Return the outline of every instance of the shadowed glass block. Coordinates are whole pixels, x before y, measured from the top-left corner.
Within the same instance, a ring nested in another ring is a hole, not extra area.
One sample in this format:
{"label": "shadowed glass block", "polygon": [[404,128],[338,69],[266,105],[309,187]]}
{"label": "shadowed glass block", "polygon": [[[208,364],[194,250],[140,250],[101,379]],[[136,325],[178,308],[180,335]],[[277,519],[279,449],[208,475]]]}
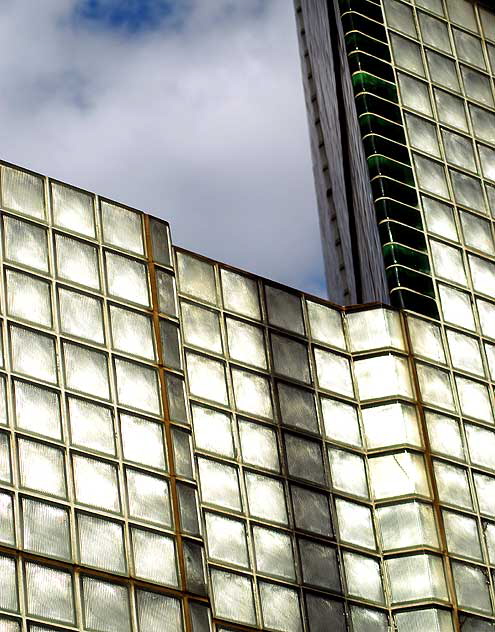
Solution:
{"label": "shadowed glass block", "polygon": [[327,632],[328,628],[328,621],[332,621],[334,632],[346,632],[347,630],[343,606],[340,602],[330,600],[308,593],[306,596],[306,606],[309,624],[311,632]]}
{"label": "shadowed glass block", "polygon": [[389,559],[385,562],[387,568],[391,586],[393,604],[425,599],[435,599],[447,600],[448,596],[442,561],[440,557],[430,555],[421,554]]}
{"label": "shadowed glass block", "polygon": [[111,410],[105,407],[79,399],[68,397],[70,425],[72,444],[82,446],[88,449],[115,455],[114,431],[112,415]]}
{"label": "shadowed glass block", "polygon": [[47,493],[47,494],[60,497],[66,497],[66,490],[64,460],[64,453],[60,450],[49,446],[45,444],[23,439],[18,439],[18,448],[21,485],[24,487]]}
{"label": "shadowed glass block", "polygon": [[136,576],[146,580],[170,586],[177,587],[178,583],[175,543],[173,538],[164,536],[150,531],[146,531],[139,529],[132,529],[132,539],[134,563]]}
{"label": "shadowed glass block", "polygon": [[7,308],[9,315],[48,327],[52,327],[52,319],[50,289],[50,284],[35,277],[10,270],[6,270]]}
{"label": "shadowed glass block", "polygon": [[418,16],[421,29],[423,42],[436,47],[447,53],[451,53],[451,47],[448,27],[446,23],[434,17],[422,12],[418,12]]}
{"label": "shadowed glass block", "polygon": [[274,523],[287,524],[288,517],[284,489],[283,485],[279,480],[257,474],[248,471],[245,475],[249,510],[252,517],[257,517]]}
{"label": "shadowed glass block", "polygon": [[183,626],[181,603],[178,599],[141,590],[136,590],[137,609],[140,632],[182,632]]}
{"label": "shadowed glass block", "polygon": [[291,485],[291,493],[295,523],[298,529],[330,537],[332,534],[332,523],[329,505],[328,498],[325,494],[307,489],[299,486]]}
{"label": "shadowed glass block", "polygon": [[5,257],[10,260],[20,264],[46,272],[49,270],[47,242],[47,237],[46,230],[36,225],[6,216],[4,216],[4,231]]}
{"label": "shadowed glass block", "polygon": [[409,40],[394,34],[391,34],[391,42],[393,55],[396,64],[400,67],[413,72],[424,77],[424,69],[419,46]]}
{"label": "shadowed glass block", "polygon": [[113,347],[117,350],[154,361],[155,357],[152,322],[148,316],[140,313],[110,305],[109,309],[112,333],[112,339]]}
{"label": "shadowed glass block", "polygon": [[305,331],[303,319],[301,301],[300,296],[293,294],[272,286],[266,285],[265,288],[268,320],[270,324],[283,329],[304,335]]}
{"label": "shadowed glass block", "polygon": [[225,269],[221,269],[221,278],[224,308],[229,310],[257,320],[261,318],[257,285],[255,280]]}
{"label": "shadowed glass block", "polygon": [[460,91],[459,81],[455,64],[451,59],[427,49],[426,55],[431,78],[435,83],[450,89],[456,92]]}
{"label": "shadowed glass block", "polygon": [[90,237],[95,237],[94,207],[93,204],[93,196],[78,190],[53,182],[51,184],[53,214],[55,225],[59,226]]}
{"label": "shadowed glass block", "polygon": [[56,558],[71,559],[71,552],[69,526],[69,516],[66,509],[50,504],[22,498],[23,543],[26,550]]}
{"label": "shadowed glass block", "polygon": [[294,590],[281,586],[260,581],[259,585],[261,601],[262,613],[264,625],[268,628],[282,632],[303,632],[299,602],[298,592]]}
{"label": "shadowed glass block", "polygon": [[101,581],[90,577],[82,577],[82,591],[83,599],[85,624],[87,628],[100,632],[130,632],[131,628],[130,618],[128,590],[126,587]]}
{"label": "shadowed glass block", "polygon": [[236,407],[239,411],[258,416],[272,419],[273,413],[271,395],[269,382],[263,376],[233,368],[232,371],[232,377]]}
{"label": "shadowed glass block", "polygon": [[53,384],[57,383],[57,369],[54,339],[48,336],[42,335],[30,330],[18,327],[10,326],[10,335],[12,366],[13,370],[22,374],[28,375]]}
{"label": "shadowed glass block", "polygon": [[382,603],[384,600],[380,567],[379,562],[372,558],[345,551],[343,554],[344,565],[347,582],[348,593],[356,597],[379,603]]}
{"label": "shadowed glass block", "polygon": [[417,111],[428,116],[432,116],[432,112],[429,92],[427,84],[417,79],[405,74],[398,72],[397,74],[400,93],[402,102],[405,106]]}
{"label": "shadowed glass block", "polygon": [[172,266],[170,248],[170,231],[167,223],[153,217],[149,217],[149,224],[151,240],[153,261],[166,266]]}
{"label": "shadowed glass block", "polygon": [[209,558],[241,567],[249,567],[249,562],[246,538],[245,522],[232,519],[228,517],[208,512],[205,512],[205,519]]}
{"label": "shadowed glass block", "polygon": [[168,480],[152,476],[130,469],[126,469],[127,492],[130,516],[140,519],[169,526],[172,524]]}
{"label": "shadowed glass block", "polygon": [[10,447],[9,436],[3,433],[0,433],[0,480],[10,483],[11,481],[11,474],[10,451]]}
{"label": "shadowed glass block", "polygon": [[125,573],[127,568],[123,537],[123,530],[120,524],[91,515],[78,513],[77,520],[79,548],[81,564],[96,567],[110,572]]}
{"label": "shadowed glass block", "polygon": [[277,386],[280,409],[283,424],[312,432],[318,433],[318,423],[317,419],[314,395],[312,392],[287,384],[279,382]]}
{"label": "shadowed glass block", "polygon": [[64,342],[63,344],[64,364],[66,383],[68,388],[106,399],[109,399],[109,390],[107,358],[106,354],[91,350],[87,348]]}
{"label": "shadowed glass block", "polygon": [[180,332],[179,327],[170,321],[164,319],[160,319],[159,324],[159,329],[161,341],[161,349],[163,358],[163,362],[165,366],[178,370],[182,370],[182,359],[180,339]]}
{"label": "shadowed glass block", "polygon": [[470,104],[469,109],[474,130],[475,135],[480,139],[493,143],[495,143],[495,114],[479,107]]}
{"label": "shadowed glass block", "polygon": [[[20,623],[11,619],[0,617],[0,630],[3,632],[20,632],[21,628],[20,627]],[[43,629],[37,626],[30,626],[29,632],[50,632],[49,630]]]}
{"label": "shadowed glass block", "polygon": [[238,477],[237,468],[210,460],[202,458],[198,458],[199,477],[203,501],[212,504],[236,511],[241,511],[241,502]]}
{"label": "shadowed glass block", "polygon": [[314,441],[310,441],[295,435],[284,434],[284,441],[287,458],[288,470],[290,476],[307,480],[322,485],[326,484],[326,477],[322,458],[321,443]]}
{"label": "shadowed glass block", "polygon": [[485,203],[480,181],[477,179],[465,174],[451,170],[450,172],[454,193],[455,200],[458,204],[466,206],[485,213],[486,211]]}
{"label": "shadowed glass block", "polygon": [[25,576],[27,599],[27,608],[28,614],[63,622],[70,623],[74,622],[75,615],[74,611],[72,578],[70,574],[62,571],[32,563],[25,563]]}
{"label": "shadowed glass block", "polygon": [[467,97],[490,107],[494,107],[494,101],[488,76],[465,66],[461,65],[461,73]]}
{"label": "shadowed glass block", "polygon": [[428,122],[422,118],[406,114],[405,119],[410,143],[412,147],[436,157],[440,159],[440,151],[438,138],[436,128],[436,126]]}
{"label": "shadowed glass block", "polygon": [[172,431],[172,435],[174,459],[176,474],[183,477],[193,479],[194,475],[191,452],[191,436],[188,432],[173,428]]}
{"label": "shadowed glass block", "polygon": [[215,276],[214,267],[210,264],[200,259],[181,252],[177,252],[177,271],[180,289],[183,293],[188,294],[206,302],[213,304],[217,303]]}
{"label": "shadowed glass block", "polygon": [[103,239],[105,243],[139,254],[144,254],[141,214],[135,212],[102,200],[101,207],[102,225]]}
{"label": "shadowed glass block", "polygon": [[108,252],[106,252],[105,257],[108,291],[110,295],[117,297],[129,302],[144,306],[149,306],[148,276],[146,266],[139,261]]}
{"label": "shadowed glass block", "polygon": [[6,493],[0,493],[0,541],[2,544],[15,545],[16,536],[15,538],[14,513],[13,504],[11,495]]}
{"label": "shadowed glass block", "polygon": [[311,540],[299,539],[299,545],[303,582],[308,585],[322,589],[337,592],[341,592],[341,586],[336,549]]}
{"label": "shadowed glass block", "polygon": [[98,259],[98,253],[97,249],[88,243],[73,239],[56,233],[55,238],[57,269],[59,278],[65,279],[93,289],[99,290],[100,286]]}
{"label": "shadowed glass block", "polygon": [[95,298],[78,292],[74,292],[58,287],[60,322],[60,326],[62,332],[73,336],[86,339],[98,343],[103,344],[105,339],[103,321],[102,302]]}
{"label": "shadowed glass block", "polygon": [[395,0],[384,0],[385,13],[388,26],[403,32],[413,37],[417,37],[413,14],[411,8]]}
{"label": "shadowed glass block", "polygon": [[142,410],[149,413],[159,415],[161,412],[161,405],[158,374],[156,369],[117,358],[115,360],[115,366],[117,386],[117,395],[119,403],[125,406]]}
{"label": "shadowed glass block", "polygon": [[109,463],[84,457],[79,455],[73,455],[74,482],[76,499],[79,503],[90,505],[115,512],[120,512],[120,502],[118,484],[118,477],[116,468]]}
{"label": "shadowed glass block", "polygon": [[2,200],[3,206],[40,219],[45,219],[44,179],[33,174],[6,166],[2,166]]}
{"label": "shadowed glass block", "polygon": [[16,575],[16,563],[14,559],[6,556],[0,556],[0,608],[11,611],[18,611],[18,597]]}
{"label": "shadowed glass block", "polygon": [[61,439],[60,415],[60,407],[59,398],[57,393],[19,380],[13,380],[14,392],[16,425],[20,428],[42,435],[57,439]]}
{"label": "shadowed glass block", "polygon": [[445,198],[449,198],[444,166],[427,158],[415,154],[413,157],[417,180],[420,188],[426,191]]}
{"label": "shadowed glass block", "polygon": [[177,316],[177,309],[175,293],[176,291],[174,278],[171,274],[156,268],[156,280],[158,299],[158,308],[161,313],[172,316]]}
{"label": "shadowed glass block", "polygon": [[442,130],[442,137],[447,161],[455,165],[470,171],[476,171],[476,166],[474,157],[472,141],[465,137],[446,130]]}
{"label": "shadowed glass block", "polygon": [[308,360],[308,354],[306,345],[286,337],[280,336],[272,333],[270,337],[272,349],[274,368],[275,372],[293,379],[308,383],[310,382],[310,376]]}
{"label": "shadowed glass block", "polygon": [[217,617],[235,621],[240,623],[255,624],[256,618],[253,597],[253,593],[252,582],[250,578],[240,575],[213,569],[211,572],[211,578],[213,593],[214,610]]}

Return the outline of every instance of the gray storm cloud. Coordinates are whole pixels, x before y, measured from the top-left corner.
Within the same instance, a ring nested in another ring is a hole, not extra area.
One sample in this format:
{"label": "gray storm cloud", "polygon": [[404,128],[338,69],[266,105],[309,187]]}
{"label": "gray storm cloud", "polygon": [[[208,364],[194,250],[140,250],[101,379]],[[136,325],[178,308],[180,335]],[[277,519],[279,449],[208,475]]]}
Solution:
{"label": "gray storm cloud", "polygon": [[74,19],[77,0],[8,0],[0,4],[0,76],[3,80],[0,101],[0,157],[166,218],[171,224],[174,243],[310,292],[324,294],[321,254],[292,2],[285,0],[207,0],[181,2],[177,18],[162,21],[156,28],[132,34],[90,21]]}

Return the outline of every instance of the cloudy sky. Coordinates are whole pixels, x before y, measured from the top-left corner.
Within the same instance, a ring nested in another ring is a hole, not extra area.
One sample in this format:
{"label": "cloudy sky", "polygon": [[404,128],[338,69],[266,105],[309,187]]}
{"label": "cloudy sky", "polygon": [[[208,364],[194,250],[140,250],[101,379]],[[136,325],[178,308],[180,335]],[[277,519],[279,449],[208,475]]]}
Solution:
{"label": "cloudy sky", "polygon": [[174,243],[316,294],[324,295],[323,274],[292,0],[2,0],[0,7],[1,56],[0,143],[2,158],[166,218],[171,224]]}

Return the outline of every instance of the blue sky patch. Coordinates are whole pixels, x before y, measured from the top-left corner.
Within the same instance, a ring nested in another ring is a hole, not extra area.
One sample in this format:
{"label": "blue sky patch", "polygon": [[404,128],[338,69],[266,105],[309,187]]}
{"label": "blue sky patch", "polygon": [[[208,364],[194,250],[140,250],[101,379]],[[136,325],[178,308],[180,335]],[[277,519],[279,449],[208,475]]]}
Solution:
{"label": "blue sky patch", "polygon": [[177,0],[78,0],[74,16],[76,23],[85,23],[89,26],[133,34],[158,29],[165,21],[174,20],[178,15]]}

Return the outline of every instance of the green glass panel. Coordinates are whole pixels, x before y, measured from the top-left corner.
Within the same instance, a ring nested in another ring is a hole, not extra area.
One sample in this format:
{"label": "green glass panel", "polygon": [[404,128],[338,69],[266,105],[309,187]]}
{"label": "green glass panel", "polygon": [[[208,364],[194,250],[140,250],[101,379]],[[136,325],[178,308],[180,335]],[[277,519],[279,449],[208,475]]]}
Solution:
{"label": "green glass panel", "polygon": [[387,243],[382,246],[382,250],[386,267],[397,265],[402,265],[419,272],[430,273],[429,259],[427,254],[412,249],[404,245],[395,243]]}
{"label": "green glass panel", "polygon": [[369,93],[362,93],[357,95],[355,99],[358,113],[361,114],[367,112],[381,113],[388,119],[398,124],[402,124],[401,110],[396,104],[376,96],[376,95]]}
{"label": "green glass panel", "polygon": [[416,189],[404,184],[391,179],[385,176],[383,176],[372,180],[371,185],[375,200],[382,197],[386,197],[401,201],[412,206],[416,206],[418,202]]}
{"label": "green glass panel", "polygon": [[404,287],[429,297],[435,298],[433,283],[431,276],[400,265],[394,265],[386,269],[386,275],[389,282],[389,287]]}
{"label": "green glass panel", "polygon": [[394,141],[406,145],[406,141],[403,126],[381,117],[373,113],[368,112],[359,116],[359,122],[363,136],[367,134],[374,133],[381,135],[387,138],[394,139]]}
{"label": "green glass panel", "polygon": [[365,91],[372,93],[396,103],[398,103],[398,97],[396,85],[392,83],[383,80],[372,74],[364,72],[360,72],[352,75],[352,81],[355,93],[359,93]]}
{"label": "green glass panel", "polygon": [[414,187],[414,178],[412,168],[402,163],[392,160],[385,156],[375,154],[367,159],[369,169],[371,177],[382,176],[387,176]]}
{"label": "green glass panel", "polygon": [[383,18],[381,8],[377,3],[366,0],[340,0],[341,11],[356,11],[379,22],[383,22]]}
{"label": "green glass panel", "polygon": [[388,45],[357,31],[353,31],[348,33],[345,37],[347,49],[349,52],[354,51],[359,51],[367,53],[387,62],[391,61],[389,49]]}
{"label": "green glass panel", "polygon": [[385,198],[381,198],[375,201],[375,208],[378,220],[379,221],[386,219],[396,220],[411,227],[423,230],[423,222],[421,214],[418,209],[401,203],[396,200]]}
{"label": "green glass panel", "polygon": [[403,244],[422,252],[427,252],[427,248],[425,234],[421,231],[417,230],[406,225],[395,221],[384,221],[379,224],[379,230],[382,243],[393,242]]}
{"label": "green glass panel", "polygon": [[351,51],[349,54],[349,65],[351,73],[359,72],[363,71],[372,73],[379,77],[388,81],[393,82],[395,78],[394,72],[392,66],[388,63],[380,60],[365,53],[356,51]]}
{"label": "green glass panel", "polygon": [[393,287],[391,290],[391,301],[392,305],[400,308],[405,309],[437,319],[439,318],[438,308],[435,299],[410,290],[406,288],[399,288]]}
{"label": "green glass panel", "polygon": [[[354,11],[348,12],[342,15],[342,21],[344,32],[345,34],[352,31],[359,31],[365,33],[374,38],[385,43],[387,40],[385,28],[383,24],[382,14],[379,10],[380,17],[376,17],[368,16],[373,19],[368,19],[363,12],[356,12]],[[372,5],[366,5],[367,8]]]}

